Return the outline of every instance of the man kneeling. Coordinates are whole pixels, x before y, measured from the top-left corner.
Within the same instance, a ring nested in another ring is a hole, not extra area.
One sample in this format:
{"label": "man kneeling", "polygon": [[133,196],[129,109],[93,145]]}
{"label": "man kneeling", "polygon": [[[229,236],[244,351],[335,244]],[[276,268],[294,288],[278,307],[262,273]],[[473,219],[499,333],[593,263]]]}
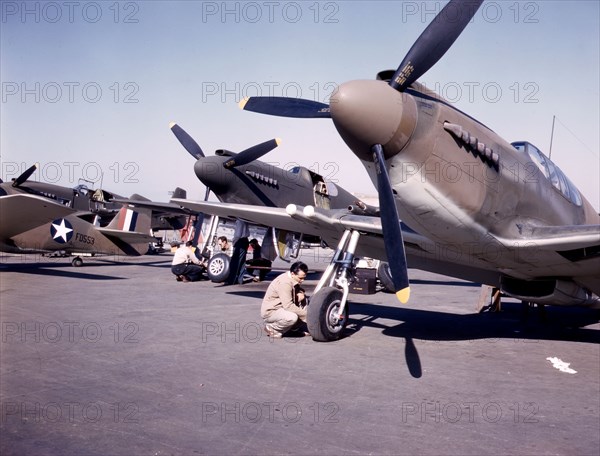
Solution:
{"label": "man kneeling", "polygon": [[177,281],[187,282],[200,280],[205,269],[204,263],[197,258],[192,248],[192,241],[188,241],[184,244],[181,244],[175,253],[172,262],[171,270],[176,277]]}
{"label": "man kneeling", "polygon": [[277,338],[281,338],[284,333],[292,329],[301,329],[305,335],[309,334],[302,327],[306,321],[307,309],[307,299],[303,289],[299,285],[305,280],[308,270],[307,264],[301,262],[297,262],[292,264],[289,271],[282,274],[272,281],[267,290],[261,306],[261,316],[265,323],[265,331],[270,337]]}

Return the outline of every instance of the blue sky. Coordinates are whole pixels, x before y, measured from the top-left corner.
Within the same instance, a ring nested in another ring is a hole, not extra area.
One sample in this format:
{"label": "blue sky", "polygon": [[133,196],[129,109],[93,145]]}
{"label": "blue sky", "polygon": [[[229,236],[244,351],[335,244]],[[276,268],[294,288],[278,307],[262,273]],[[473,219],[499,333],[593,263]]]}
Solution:
{"label": "blue sky", "polygon": [[[37,161],[41,168],[34,178],[64,185],[76,185],[80,177],[101,181],[103,188],[125,195],[139,193],[158,201],[168,201],[168,192],[178,186],[188,189],[188,197],[200,199],[205,191],[193,173],[193,160],[180,146],[167,126],[175,120],[195,138],[207,154],[223,147],[236,152],[276,136],[284,143],[264,159],[284,167],[297,163],[313,168],[353,192],[376,193],[360,162],[347,149],[330,121],[281,119],[241,111],[236,104],[243,95],[289,95],[325,101],[335,84],[354,79],[372,79],[379,70],[395,69],[416,38],[445,2],[406,1],[296,2],[172,2],[150,1],[120,2],[9,2],[1,2],[0,45],[0,71],[2,95],[0,115],[2,179],[9,179]],[[600,206],[599,87],[600,1],[486,1],[451,50],[420,80],[509,140],[529,140],[548,154],[553,115],[557,118],[551,159],[576,183],[597,210]]]}

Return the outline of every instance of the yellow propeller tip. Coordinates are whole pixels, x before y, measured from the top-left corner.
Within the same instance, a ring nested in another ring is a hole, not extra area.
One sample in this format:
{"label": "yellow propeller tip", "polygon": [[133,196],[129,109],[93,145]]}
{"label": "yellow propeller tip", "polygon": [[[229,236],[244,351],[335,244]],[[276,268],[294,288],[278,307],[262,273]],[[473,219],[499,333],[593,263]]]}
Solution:
{"label": "yellow propeller tip", "polygon": [[275,143],[276,141],[277,146],[281,145],[281,141],[282,142],[281,138],[275,138]]}
{"label": "yellow propeller tip", "polygon": [[173,121],[169,123],[169,128],[171,129],[176,125],[177,125],[175,121],[174,123]]}
{"label": "yellow propeller tip", "polygon": [[399,301],[404,304],[408,302],[410,297],[410,287],[407,287],[403,289],[396,292],[396,296]]}
{"label": "yellow propeller tip", "polygon": [[243,110],[249,99],[249,97],[244,97],[238,104],[240,108],[241,109]]}

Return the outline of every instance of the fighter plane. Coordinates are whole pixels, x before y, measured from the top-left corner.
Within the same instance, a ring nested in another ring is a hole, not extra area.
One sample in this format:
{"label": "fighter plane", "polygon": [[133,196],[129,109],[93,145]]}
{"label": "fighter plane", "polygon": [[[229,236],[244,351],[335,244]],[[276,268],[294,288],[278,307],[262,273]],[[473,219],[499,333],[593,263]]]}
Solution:
{"label": "fighter plane", "polygon": [[[505,294],[531,303],[565,305],[599,306],[600,288],[600,216],[561,170],[534,145],[526,141],[509,143],[479,121],[457,109],[449,102],[416,81],[450,49],[484,0],[468,1],[451,0],[417,39],[397,69],[379,73],[377,79],[345,82],[333,93],[328,104],[306,100],[275,97],[252,97],[239,103],[244,110],[285,117],[331,119],[342,138],[365,167],[379,192],[380,217],[357,215],[345,210],[330,210],[311,206],[290,205],[285,210],[238,205],[215,204],[178,200],[182,206],[211,213],[321,235],[331,245],[339,241],[334,257],[315,290],[308,312],[309,331],[315,340],[327,341],[338,339],[347,320],[348,283],[353,279],[352,261],[355,254],[388,260],[398,298],[404,304],[410,293],[407,265],[497,287]],[[431,176],[429,171],[453,166],[451,177],[442,173]],[[402,230],[399,215],[410,229]]]}
{"label": "fighter plane", "polygon": [[[217,150],[213,156],[207,156],[196,141],[181,127],[173,121],[169,126],[175,136],[181,144],[195,160],[194,171],[199,180],[206,186],[206,191],[204,201],[208,200],[210,192],[214,193],[218,200],[225,203],[236,203],[284,208],[289,204],[310,205],[326,209],[347,209],[354,213],[365,215],[377,213],[377,209],[365,203],[341,187],[303,166],[296,166],[288,170],[257,160],[281,144],[280,139],[273,139],[254,146],[237,153],[224,149]],[[294,229],[290,230],[278,230],[277,235],[280,257],[285,258],[298,254],[291,246],[295,245],[297,251],[303,242],[321,243],[321,236],[298,232]],[[209,261],[209,276],[217,277],[223,275],[223,268],[227,267],[226,259],[219,256]],[[200,211],[194,230],[197,236],[203,221],[203,215]],[[207,239],[213,239],[217,224],[212,224],[212,231],[207,235]],[[174,195],[173,199],[183,199]],[[193,242],[197,245],[197,237]]]}
{"label": "fighter plane", "polygon": [[206,186],[206,201],[211,190],[221,202],[285,208],[288,204],[313,205],[323,209],[338,208],[349,208],[356,214],[376,213],[376,209],[364,203],[344,189],[320,175],[302,166],[296,166],[288,170],[257,160],[281,144],[280,139],[273,139],[254,146],[237,153],[224,149],[217,150],[213,156],[206,156],[198,144],[184,129],[174,122],[169,126],[183,147],[195,158],[194,171],[199,180]]}
{"label": "fighter plane", "polygon": [[[101,254],[118,255],[142,255],[148,250],[148,243],[155,239],[149,235],[151,224],[150,210],[145,209],[133,209],[119,203],[117,212],[113,212],[114,206],[104,200],[106,192],[90,194],[83,187],[72,189],[55,185],[28,180],[37,168],[35,164],[11,182],[0,182],[0,251],[10,253],[44,253],[59,252],[76,256],[72,261],[73,266],[81,266],[83,262],[81,256]],[[103,217],[111,220],[103,227],[98,219]]]}

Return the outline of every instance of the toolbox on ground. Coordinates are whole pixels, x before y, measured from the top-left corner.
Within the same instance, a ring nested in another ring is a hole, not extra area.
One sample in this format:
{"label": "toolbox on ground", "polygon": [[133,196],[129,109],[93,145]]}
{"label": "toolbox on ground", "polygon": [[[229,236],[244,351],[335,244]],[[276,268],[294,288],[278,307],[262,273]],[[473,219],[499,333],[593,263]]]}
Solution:
{"label": "toolbox on ground", "polygon": [[376,293],[377,275],[376,269],[366,268],[357,268],[355,275],[355,281],[351,284],[350,289],[350,293],[359,294],[372,294]]}

